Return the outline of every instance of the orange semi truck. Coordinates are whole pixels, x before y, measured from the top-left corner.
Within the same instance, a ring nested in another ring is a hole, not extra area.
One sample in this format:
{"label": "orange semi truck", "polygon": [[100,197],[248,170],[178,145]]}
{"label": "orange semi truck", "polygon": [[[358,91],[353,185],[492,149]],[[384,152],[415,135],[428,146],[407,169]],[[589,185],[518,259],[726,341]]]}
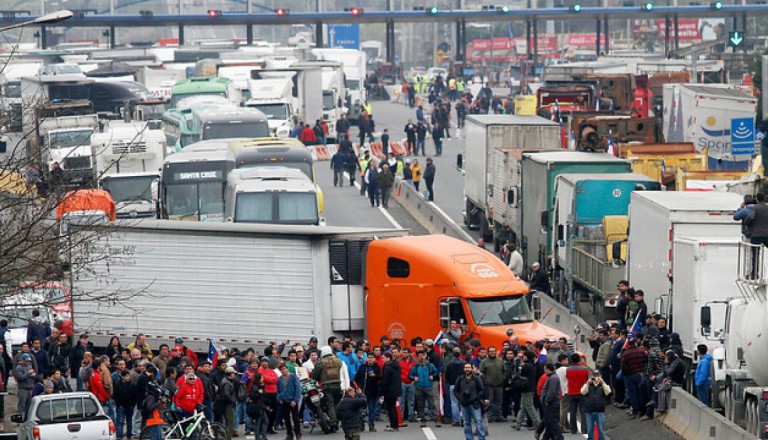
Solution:
{"label": "orange semi truck", "polygon": [[376,341],[382,335],[407,341],[414,337],[433,338],[441,331],[447,332],[453,323],[461,326],[462,339],[475,337],[484,345],[494,345],[500,347],[503,341],[508,340],[507,330],[512,329],[522,343],[566,335],[535,321],[525,297],[529,292],[527,284],[515,277],[512,273],[496,256],[469,243],[442,235],[429,235],[376,240],[369,243],[366,266],[367,335]]}
{"label": "orange semi truck", "polygon": [[137,290],[143,294],[131,299],[132,311],[127,312],[119,303],[73,300],[75,332],[88,330],[96,347],[106,346],[111,335],[125,337],[152,329],[146,340],[153,346],[172,342],[180,335],[194,351],[207,352],[209,337],[228,347],[259,347],[271,340],[307,342],[313,334],[323,341],[331,335],[379,340],[382,335],[409,340],[416,336],[434,339],[440,332],[448,330],[452,320],[463,329],[462,341],[471,336],[487,344],[501,345],[510,327],[523,343],[562,334],[535,321],[526,302],[527,286],[512,275],[505,265],[492,254],[473,245],[444,236],[407,236],[408,231],[358,228],[157,221],[143,220],[134,222],[118,222],[100,229],[111,234],[100,241],[89,270],[75,275],[80,289],[118,295]]}

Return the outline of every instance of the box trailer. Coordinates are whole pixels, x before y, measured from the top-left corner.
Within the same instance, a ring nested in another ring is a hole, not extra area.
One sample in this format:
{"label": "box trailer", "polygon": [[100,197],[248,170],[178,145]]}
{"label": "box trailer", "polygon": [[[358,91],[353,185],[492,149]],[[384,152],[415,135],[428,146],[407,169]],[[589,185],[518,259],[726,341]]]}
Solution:
{"label": "box trailer", "polygon": [[732,237],[740,235],[741,224],[732,218],[742,201],[742,196],[734,193],[718,192],[690,192],[665,191],[661,192],[634,192],[631,196],[629,215],[629,229],[627,277],[632,287],[645,291],[645,300],[650,310],[660,311],[667,307],[669,297],[673,291],[673,284],[678,281],[674,274],[674,240],[678,237]]}

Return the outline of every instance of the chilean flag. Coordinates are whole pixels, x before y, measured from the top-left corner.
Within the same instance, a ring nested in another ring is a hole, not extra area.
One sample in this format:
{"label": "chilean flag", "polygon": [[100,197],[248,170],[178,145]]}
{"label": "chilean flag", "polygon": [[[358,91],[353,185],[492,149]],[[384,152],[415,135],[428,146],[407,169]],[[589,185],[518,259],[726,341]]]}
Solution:
{"label": "chilean flag", "polygon": [[218,359],[220,354],[220,349],[218,345],[211,339],[209,340],[208,355],[208,360],[212,365],[216,365]]}
{"label": "chilean flag", "polygon": [[622,350],[626,350],[628,347],[630,339],[634,338],[641,333],[641,328],[642,324],[639,321],[640,314],[637,315],[632,326],[627,333],[627,338],[622,349]]}

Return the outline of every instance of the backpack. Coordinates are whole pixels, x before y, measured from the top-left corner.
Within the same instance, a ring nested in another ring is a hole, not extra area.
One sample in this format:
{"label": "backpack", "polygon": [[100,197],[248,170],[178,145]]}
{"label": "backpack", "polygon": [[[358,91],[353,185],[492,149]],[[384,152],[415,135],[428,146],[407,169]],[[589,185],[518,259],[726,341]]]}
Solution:
{"label": "backpack", "polygon": [[341,375],[340,373],[341,369],[341,361],[331,356],[328,356],[322,360],[323,369],[321,373],[321,382],[325,383],[329,381],[341,381]]}
{"label": "backpack", "polygon": [[151,411],[149,411],[148,405],[149,395],[144,398],[144,399],[141,404],[140,409],[141,415],[144,420],[146,420],[152,417],[152,415]]}

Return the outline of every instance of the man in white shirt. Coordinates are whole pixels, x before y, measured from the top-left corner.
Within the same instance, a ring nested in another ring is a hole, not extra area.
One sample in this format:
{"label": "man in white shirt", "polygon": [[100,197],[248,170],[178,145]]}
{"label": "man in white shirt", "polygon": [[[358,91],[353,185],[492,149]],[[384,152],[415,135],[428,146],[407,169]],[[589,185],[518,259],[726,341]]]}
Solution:
{"label": "man in white shirt", "polygon": [[522,277],[524,265],[522,256],[517,249],[516,245],[508,242],[507,246],[509,250],[509,259],[508,268],[518,277]]}

